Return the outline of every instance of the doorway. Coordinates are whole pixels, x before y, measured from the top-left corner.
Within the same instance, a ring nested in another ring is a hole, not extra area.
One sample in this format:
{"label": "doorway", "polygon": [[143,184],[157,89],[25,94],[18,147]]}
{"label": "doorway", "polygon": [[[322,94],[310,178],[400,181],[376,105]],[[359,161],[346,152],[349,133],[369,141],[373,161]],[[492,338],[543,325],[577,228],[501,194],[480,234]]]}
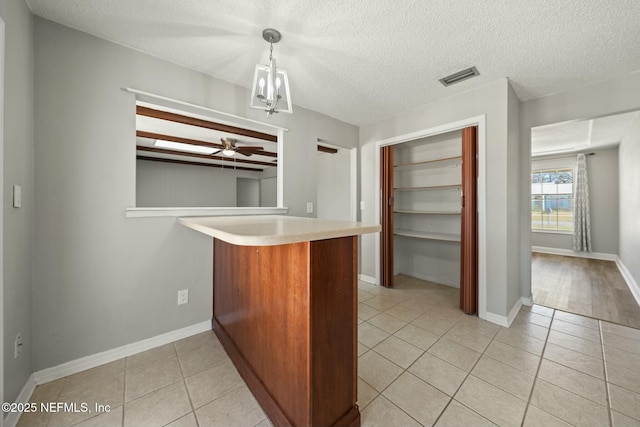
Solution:
{"label": "doorway", "polygon": [[[487,311],[487,252],[488,248],[487,237],[486,204],[486,151],[486,115],[480,115],[465,119],[378,141],[375,145],[375,174],[376,172],[374,199],[376,205],[380,207],[381,199],[380,173],[381,165],[380,148],[389,145],[393,145],[423,137],[440,134],[471,126],[477,126],[477,164],[478,168],[477,191],[477,204],[478,270],[477,286],[478,294],[478,317],[495,323],[507,325],[506,320]],[[381,237],[378,233],[374,239],[376,257],[374,259],[376,276],[374,282],[378,285],[382,283],[381,276]],[[375,222],[381,223],[381,214],[380,209],[376,209],[374,213]]]}
{"label": "doorway", "polygon": [[[540,126],[531,129],[531,203],[531,292],[534,303],[573,313],[638,327],[640,323],[639,293],[634,300],[633,288],[625,277],[625,252],[629,247],[640,246],[633,232],[635,213],[634,206],[640,205],[631,194],[636,194],[640,185],[632,172],[637,161],[633,157],[638,135],[633,140],[633,133],[640,134],[640,111]],[[586,167],[589,221],[588,249],[576,247],[574,241],[577,167],[579,153],[584,155],[582,162]]]}
{"label": "doorway", "polygon": [[[380,146],[381,232],[381,284],[386,287],[394,287],[394,276],[399,273],[460,288],[460,307],[466,314],[475,314],[478,310],[478,230],[477,185],[478,179],[477,126],[470,126],[462,129],[407,140],[399,144]],[[403,264],[397,271],[394,265],[396,259]],[[444,254],[452,252],[453,256],[442,258]],[[456,272],[449,271],[454,264]]]}
{"label": "doorway", "polygon": [[357,156],[355,148],[346,148],[319,138],[316,163],[317,167],[317,199],[316,206],[317,218],[350,221],[356,221],[356,168]]}

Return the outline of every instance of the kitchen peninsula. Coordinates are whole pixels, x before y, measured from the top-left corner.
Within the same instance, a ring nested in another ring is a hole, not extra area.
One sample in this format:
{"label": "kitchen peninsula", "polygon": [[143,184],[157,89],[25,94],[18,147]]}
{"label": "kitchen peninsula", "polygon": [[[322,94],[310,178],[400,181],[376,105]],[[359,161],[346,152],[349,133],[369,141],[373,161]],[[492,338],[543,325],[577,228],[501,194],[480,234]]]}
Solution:
{"label": "kitchen peninsula", "polygon": [[380,232],[380,225],[321,219],[266,215],[251,216],[179,218],[181,224],[213,237],[213,310],[212,327],[243,378],[275,426],[360,426],[360,415],[357,405],[357,235]]}

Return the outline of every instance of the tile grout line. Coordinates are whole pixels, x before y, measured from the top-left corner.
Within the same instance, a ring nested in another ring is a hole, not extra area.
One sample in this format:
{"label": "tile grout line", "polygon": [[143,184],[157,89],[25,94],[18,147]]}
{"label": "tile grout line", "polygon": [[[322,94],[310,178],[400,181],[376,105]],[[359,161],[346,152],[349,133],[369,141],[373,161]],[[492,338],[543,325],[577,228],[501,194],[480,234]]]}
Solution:
{"label": "tile grout line", "polygon": [[[536,322],[528,322],[534,325],[546,328],[544,339],[540,339],[523,331],[515,331],[525,336],[537,339],[543,342],[542,351],[538,354],[515,347],[511,344],[502,342],[497,337],[503,328],[499,328],[497,332],[494,334],[489,343],[480,354],[479,358],[467,372],[465,377],[461,384],[453,394],[453,397],[449,397],[448,402],[440,412],[436,420],[436,424],[450,405],[452,400],[456,400],[455,396],[459,391],[462,386],[468,379],[479,362],[480,358],[484,357],[485,355],[489,358],[494,359],[486,353],[487,349],[495,342],[499,342],[504,345],[539,357],[535,372],[532,376],[534,380],[525,403],[526,405],[521,424],[522,426],[526,418],[536,384],[542,380],[539,376],[545,353],[548,346],[551,332],[553,330],[552,325],[554,320],[561,320],[567,322],[573,326],[591,330],[599,334],[599,342],[585,338],[582,334],[570,333],[563,331],[557,331],[559,332],[578,339],[588,341],[594,344],[600,344],[600,350],[603,356],[602,360],[605,376],[604,381],[607,387],[607,407],[609,414],[609,424],[612,425],[612,411],[609,390],[609,384],[606,366],[606,359],[604,356],[604,341],[603,336],[604,332],[601,321],[596,328],[589,328],[580,323],[565,320],[558,317],[560,310],[552,309],[552,315],[548,316],[542,313],[538,315],[550,318],[551,322],[548,326],[540,324]],[[458,325],[462,324],[462,320],[458,319],[449,327],[430,345],[424,349],[416,346],[410,342],[403,339],[395,335],[398,331],[391,333],[384,339],[380,342],[383,342],[392,336],[420,350],[421,354],[406,368],[402,368],[403,370],[401,374],[407,373],[416,376],[408,370],[434,346],[438,344],[447,333]],[[413,323],[418,318],[431,310],[424,311],[415,319],[409,321],[385,312],[401,304],[404,300],[386,309],[379,312],[378,314],[387,314],[395,319],[405,322],[404,327],[411,325],[434,335],[431,331],[422,328]],[[379,393],[374,389],[376,393],[376,398],[381,395],[396,407],[403,413],[412,418],[407,412],[391,401],[383,394],[397,379],[396,379]],[[602,378],[596,377],[589,373],[583,372],[570,366],[566,366],[564,363],[554,362],[567,369],[598,380],[602,381]],[[582,352],[561,344],[556,344],[563,348],[582,355],[591,357],[597,360],[598,358],[586,353]],[[374,349],[379,343],[374,346],[366,350],[365,354],[370,350],[374,350],[374,353],[380,356],[384,359],[395,365],[396,363]],[[493,385],[492,383],[479,379],[497,388],[521,400],[524,400],[501,387]],[[556,386],[570,393],[574,394],[590,401],[591,399],[576,393],[563,387]],[[463,407],[485,419],[487,418],[463,404]],[[433,354],[429,353],[431,356],[450,364],[449,362]],[[433,387],[429,382],[419,377],[415,377],[419,380]],[[600,406],[604,406],[598,402],[592,401]],[[477,351],[473,348],[462,345],[472,350]],[[368,324],[379,329],[376,325]],[[368,320],[363,320],[363,322],[368,322]],[[622,338],[627,338],[623,334]],[[368,383],[360,378],[364,382],[369,385]]]}
{"label": "tile grout line", "polygon": [[[432,385],[428,382],[410,372],[409,371],[410,367],[414,365],[418,359],[424,356],[424,354],[428,353],[428,350],[434,346],[452,329],[462,321],[462,319],[454,320],[454,323],[448,328],[425,350],[423,350],[421,355],[403,371],[403,373],[407,372],[411,375],[416,376],[417,379],[427,384],[437,390],[441,392],[449,398],[449,400],[445,406],[440,412],[434,423],[434,425],[436,424],[442,415],[450,405],[451,401],[455,400],[454,397],[459,390],[467,379],[471,374],[471,372],[475,367],[479,361],[482,356],[484,355],[486,350],[494,340],[498,334],[500,327],[496,332],[491,338],[491,340],[482,352],[476,352],[480,354],[480,356],[473,365],[467,373],[467,374],[454,393],[450,396],[438,388]],[[392,401],[387,398],[383,395],[384,391],[393,384],[395,380],[386,387],[385,387],[383,391],[378,393],[378,397],[381,395],[400,410],[409,416],[413,419],[415,419],[409,414],[397,405]],[[461,403],[456,401],[464,407],[486,420],[491,422],[493,422],[481,414]],[[463,371],[465,370],[460,368],[456,366],[441,358],[434,354],[429,353],[429,355]],[[434,335],[437,335],[432,332],[415,325],[411,321],[406,324],[410,324],[420,329],[428,332]],[[373,347],[369,350],[373,350],[377,354],[394,364],[394,362],[387,358],[383,355],[375,351]],[[430,310],[426,310],[425,312],[421,313],[419,317],[423,315]],[[461,346],[468,348],[474,352],[475,350],[463,345]],[[390,309],[400,304],[399,303],[388,309]],[[395,337],[403,341],[400,337]],[[390,336],[395,336],[394,334],[390,334]],[[505,392],[511,395],[512,394],[506,391]],[[479,335],[487,336],[483,334]],[[430,306],[431,309],[433,306]],[[462,345],[457,343],[455,344]],[[361,379],[362,381],[367,382]],[[385,340],[389,338],[387,337]],[[517,398],[517,396],[513,396]],[[420,424],[422,423],[417,422]],[[376,325],[370,325],[375,326]],[[382,313],[385,311],[381,312]]]}
{"label": "tile grout line", "polygon": [[604,351],[604,340],[602,326],[602,321],[598,319],[599,330],[601,343],[601,347],[603,362],[603,369],[605,384],[605,388],[606,392],[608,416],[609,420],[609,425],[613,427],[613,422],[611,401],[610,388],[607,369],[605,352]]}
{"label": "tile grout line", "polygon": [[[489,343],[483,351],[470,369],[465,377],[455,391],[450,397],[449,402],[445,406],[436,419],[433,425],[437,424],[440,419],[444,413],[448,408],[453,400],[455,396],[471,374],[471,372],[475,367],[479,361],[486,350],[493,341],[497,335],[500,330],[500,328],[494,335]],[[433,347],[442,338],[454,327],[458,324],[459,320],[458,320],[437,340],[432,344],[429,348]],[[471,411],[490,422],[492,421],[460,402],[456,401],[460,404]],[[434,357],[444,361],[445,360],[441,359],[436,355],[430,354]]]}
{"label": "tile grout line", "polygon": [[[370,350],[374,351],[377,354],[387,360],[391,363],[403,369],[403,372],[381,391],[378,394],[367,406],[371,403],[376,399],[381,396],[383,397],[402,412],[418,423],[418,424],[423,425],[422,423],[421,423],[408,413],[397,405],[397,404],[383,395],[384,391],[385,391],[401,376],[405,373],[407,372],[411,375],[415,376],[419,380],[439,391],[446,395],[448,398],[449,396],[449,402],[445,406],[436,419],[434,423],[434,425],[435,425],[442,414],[446,409],[453,398],[453,396],[450,396],[446,393],[419,377],[410,372],[409,373],[409,368],[415,364],[418,359],[419,359],[426,354],[431,347],[432,347],[443,338],[446,333],[457,324],[457,320],[453,325],[448,328],[436,341],[429,346],[427,350],[423,350],[421,355],[409,365],[406,369],[399,366],[394,362],[389,359],[383,355],[377,352],[371,348]],[[366,383],[361,377],[360,379]],[[433,355],[432,356],[437,358],[437,356]],[[390,336],[395,336],[392,334],[390,334]],[[374,386],[373,388],[377,391]],[[426,313],[428,310],[424,312]],[[388,337],[384,339],[386,340]],[[371,386],[371,385],[367,383],[367,384]],[[449,362],[444,361],[447,363]],[[456,365],[451,365],[454,366]]]}
{"label": "tile grout line", "polygon": [[[403,373],[408,372],[412,375],[419,379],[420,381],[424,382],[435,389],[441,392],[449,398],[449,400],[445,406],[440,412],[440,413],[434,422],[433,425],[437,424],[438,421],[442,415],[446,410],[453,399],[453,397],[457,392],[466,379],[462,381],[461,385],[456,390],[451,396],[419,377],[408,371],[410,367],[411,368],[417,361],[419,359],[429,352],[427,351],[437,344],[446,334],[448,332],[460,321],[456,320],[448,329],[446,329],[444,333],[425,350],[423,352],[420,356],[405,369]],[[431,356],[450,364],[450,363],[441,359],[437,356],[431,353],[428,354]],[[387,386],[380,394],[382,394],[387,388],[391,386],[393,382]],[[394,401],[388,400],[395,405]],[[427,310],[421,316],[429,311]],[[405,411],[398,407],[401,410],[406,413]],[[415,326],[419,328],[419,326],[415,325]],[[456,366],[451,364],[453,366],[457,368]],[[419,421],[418,423],[422,425]]]}
{"label": "tile grout line", "polygon": [[[200,427],[199,419],[196,415],[195,409],[192,401],[191,394],[187,385],[182,366],[175,342],[172,345],[178,364],[182,381],[186,392],[193,415],[196,421],[196,427]],[[172,422],[176,420],[170,421]],[[177,418],[180,419],[181,417]]]}
{"label": "tile grout line", "polygon": [[551,331],[551,327],[557,310],[554,310],[553,314],[551,317],[551,321],[548,328],[547,327],[547,332],[538,364],[534,377],[534,379],[526,404],[525,409],[521,423],[521,427],[523,426],[526,418],[533,394],[535,388],[538,381],[539,372],[543,361],[549,336]]}

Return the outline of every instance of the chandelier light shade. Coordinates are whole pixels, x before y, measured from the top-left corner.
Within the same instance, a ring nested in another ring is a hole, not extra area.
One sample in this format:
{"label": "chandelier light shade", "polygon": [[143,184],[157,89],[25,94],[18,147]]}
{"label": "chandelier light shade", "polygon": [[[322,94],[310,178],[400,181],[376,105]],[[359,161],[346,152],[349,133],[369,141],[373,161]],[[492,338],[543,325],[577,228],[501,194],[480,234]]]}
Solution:
{"label": "chandelier light shade", "polygon": [[256,65],[253,81],[250,106],[251,108],[264,110],[268,116],[281,112],[288,113],[292,113],[292,107],[288,79],[286,71],[276,67],[276,59],[273,55],[273,44],[277,43],[281,40],[281,36],[280,32],[274,29],[265,29],[263,32],[263,37],[270,45],[269,65]]}

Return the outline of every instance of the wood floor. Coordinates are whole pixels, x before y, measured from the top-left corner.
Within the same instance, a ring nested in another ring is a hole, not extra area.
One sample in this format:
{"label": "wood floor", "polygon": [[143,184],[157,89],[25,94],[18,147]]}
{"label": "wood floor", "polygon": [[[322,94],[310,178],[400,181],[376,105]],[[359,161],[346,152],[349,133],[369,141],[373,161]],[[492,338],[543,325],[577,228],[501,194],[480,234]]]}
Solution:
{"label": "wood floor", "polygon": [[561,310],[608,321],[640,329],[640,309],[614,262],[536,253],[532,253],[532,291],[534,303]]}

